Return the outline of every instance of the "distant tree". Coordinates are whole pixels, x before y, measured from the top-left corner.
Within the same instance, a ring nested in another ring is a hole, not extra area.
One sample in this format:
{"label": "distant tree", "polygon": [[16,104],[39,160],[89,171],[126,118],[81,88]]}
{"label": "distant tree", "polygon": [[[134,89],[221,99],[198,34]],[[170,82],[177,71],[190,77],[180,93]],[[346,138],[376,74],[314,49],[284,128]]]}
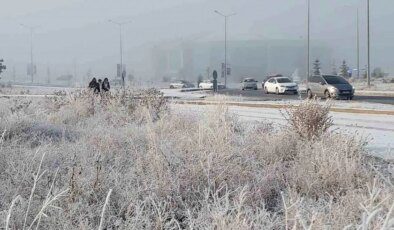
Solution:
{"label": "distant tree", "polygon": [[341,67],[340,65],[340,76],[344,77],[345,78],[349,78],[349,72],[348,74],[349,68],[347,65],[346,61],[345,60],[342,63]]}
{"label": "distant tree", "polygon": [[3,64],[4,60],[2,59],[0,59],[0,75],[3,71],[4,70],[6,69],[6,66]]}
{"label": "distant tree", "polygon": [[321,73],[321,64],[319,60],[320,59],[316,59],[314,63],[313,64],[313,74],[316,75],[320,75]]}
{"label": "distant tree", "polygon": [[380,67],[376,67],[378,68],[374,68],[374,69],[371,75],[372,75],[373,78],[382,78],[386,76],[384,75],[386,75]]}

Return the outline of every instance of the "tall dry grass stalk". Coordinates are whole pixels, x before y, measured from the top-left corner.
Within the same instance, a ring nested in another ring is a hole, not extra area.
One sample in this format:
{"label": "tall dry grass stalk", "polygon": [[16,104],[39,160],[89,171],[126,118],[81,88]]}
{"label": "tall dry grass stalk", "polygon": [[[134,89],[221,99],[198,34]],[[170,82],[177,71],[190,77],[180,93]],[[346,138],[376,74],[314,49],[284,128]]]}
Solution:
{"label": "tall dry grass stalk", "polygon": [[98,229],[98,230],[102,230],[103,228],[103,226],[105,218],[105,214],[106,206],[108,205],[112,191],[112,189],[110,189],[108,193],[104,204],[102,210],[101,214],[100,223]]}

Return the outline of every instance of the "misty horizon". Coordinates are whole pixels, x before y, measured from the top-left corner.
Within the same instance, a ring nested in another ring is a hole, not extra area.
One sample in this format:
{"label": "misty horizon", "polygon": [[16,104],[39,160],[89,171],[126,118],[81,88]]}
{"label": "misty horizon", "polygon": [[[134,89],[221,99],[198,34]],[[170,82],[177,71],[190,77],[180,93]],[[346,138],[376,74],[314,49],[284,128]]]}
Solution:
{"label": "misty horizon", "polygon": [[[38,25],[34,37],[34,58],[38,68],[38,74],[43,80],[49,66],[52,75],[77,74],[79,80],[90,68],[95,75],[115,76],[119,56],[119,41],[118,28],[107,20],[133,20],[130,24],[124,26],[124,60],[128,70],[138,76],[149,78],[153,78],[152,64],[150,60],[152,48],[167,43],[178,43],[187,42],[191,43],[218,42],[223,41],[223,29],[224,19],[215,14],[213,10],[237,14],[229,20],[229,41],[255,41],[284,40],[305,41],[306,33],[306,1],[273,1],[251,0],[246,3],[233,0],[228,1],[222,0],[209,1],[197,0],[146,1],[142,3],[123,0],[117,2],[80,0],[51,2],[47,0],[37,1],[33,4],[26,0],[20,0],[5,4],[4,13],[0,17],[0,57],[4,59],[9,69],[3,75],[4,79],[11,79],[14,66],[21,80],[26,74],[26,66],[29,62],[30,46],[29,31],[19,24]],[[356,64],[356,9],[359,8],[360,26],[361,69],[366,65],[366,6],[365,1],[335,1],[311,2],[311,44],[326,44],[330,49],[330,55],[318,54],[311,49],[311,62],[317,58],[328,61],[322,65],[326,71],[330,71],[329,67],[334,60],[337,66],[345,59],[353,69]],[[394,35],[392,27],[389,23],[393,15],[394,2],[388,0],[371,3],[371,68],[380,67],[391,75],[394,71],[391,55],[394,51]]]}

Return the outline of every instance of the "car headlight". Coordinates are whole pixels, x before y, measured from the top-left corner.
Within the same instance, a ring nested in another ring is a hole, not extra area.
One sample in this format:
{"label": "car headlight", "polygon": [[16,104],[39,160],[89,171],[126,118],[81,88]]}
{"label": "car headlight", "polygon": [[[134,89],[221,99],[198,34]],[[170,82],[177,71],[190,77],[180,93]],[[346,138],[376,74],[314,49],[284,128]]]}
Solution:
{"label": "car headlight", "polygon": [[338,91],[338,89],[334,87],[329,87],[328,89],[330,93],[337,93]]}

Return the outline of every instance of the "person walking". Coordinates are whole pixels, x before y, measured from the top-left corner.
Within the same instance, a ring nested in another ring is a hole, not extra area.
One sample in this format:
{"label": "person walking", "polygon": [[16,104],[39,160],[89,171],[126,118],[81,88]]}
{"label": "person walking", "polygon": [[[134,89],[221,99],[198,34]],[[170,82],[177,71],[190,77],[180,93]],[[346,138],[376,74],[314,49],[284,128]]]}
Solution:
{"label": "person walking", "polygon": [[94,78],[90,81],[89,86],[89,88],[92,89],[96,88],[97,81],[96,78]]}
{"label": "person walking", "polygon": [[110,84],[108,78],[105,78],[102,84],[102,89],[104,92],[108,92],[110,89]]}
{"label": "person walking", "polygon": [[93,90],[93,92],[97,94],[98,93],[100,92],[100,86],[99,82],[97,82],[96,78],[93,78],[89,84],[89,88]]}
{"label": "person walking", "polygon": [[97,85],[97,87],[98,93],[102,92],[102,81],[103,80],[99,79]]}

